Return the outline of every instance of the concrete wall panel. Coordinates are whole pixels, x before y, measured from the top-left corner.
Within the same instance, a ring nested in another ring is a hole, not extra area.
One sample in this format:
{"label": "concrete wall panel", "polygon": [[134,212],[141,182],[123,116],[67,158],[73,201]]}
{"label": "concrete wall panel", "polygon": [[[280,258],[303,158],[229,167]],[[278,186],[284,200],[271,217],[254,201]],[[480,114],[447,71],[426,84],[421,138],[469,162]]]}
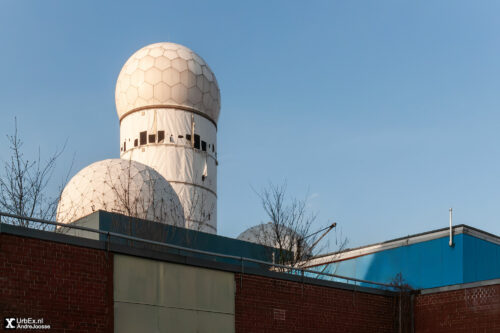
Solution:
{"label": "concrete wall panel", "polygon": [[159,305],[159,274],[160,266],[158,262],[151,260],[127,256],[117,255],[114,265],[114,300],[118,301],[135,303]]}
{"label": "concrete wall panel", "polygon": [[115,332],[150,332],[152,333],[161,331],[158,328],[158,308],[150,305],[137,304],[122,302],[115,302],[114,306],[115,320]]}
{"label": "concrete wall panel", "polygon": [[135,332],[139,331],[156,332],[234,332],[235,290],[234,274],[220,271],[157,261],[130,256],[116,255],[114,263],[114,290],[115,332]]}

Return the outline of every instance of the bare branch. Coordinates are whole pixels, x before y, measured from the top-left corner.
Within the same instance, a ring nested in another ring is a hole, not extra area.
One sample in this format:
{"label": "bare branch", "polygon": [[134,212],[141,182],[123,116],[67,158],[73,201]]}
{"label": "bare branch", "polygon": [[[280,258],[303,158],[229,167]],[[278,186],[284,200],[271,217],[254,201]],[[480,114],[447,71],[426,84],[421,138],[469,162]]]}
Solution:
{"label": "bare branch", "polygon": [[[42,161],[40,148],[39,147],[37,157],[31,161],[26,160],[22,151],[23,143],[19,136],[17,124],[17,119],[15,119],[14,135],[7,135],[7,139],[11,153],[9,160],[4,162],[3,174],[0,175],[0,210],[9,213],[29,217],[51,220],[55,218],[58,197],[52,198],[46,194],[48,186],[51,180],[58,159],[64,151],[66,143],[61,150],[56,150],[46,161]],[[8,219],[7,222],[17,225],[41,229],[45,229],[46,225],[41,224],[19,219]]]}
{"label": "bare branch", "polygon": [[[317,243],[326,243],[322,238],[324,235],[318,232],[312,232],[312,227],[317,219],[317,214],[308,210],[307,201],[307,193],[304,199],[290,198],[287,195],[287,182],[280,184],[275,184],[271,183],[265,188],[259,192],[254,190],[261,200],[262,206],[269,220],[268,224],[261,224],[254,231],[253,236],[257,243],[275,248],[274,261],[277,263],[294,267],[302,267],[318,252],[324,250],[324,246],[318,248]],[[342,240],[341,248],[347,244],[347,239]]]}

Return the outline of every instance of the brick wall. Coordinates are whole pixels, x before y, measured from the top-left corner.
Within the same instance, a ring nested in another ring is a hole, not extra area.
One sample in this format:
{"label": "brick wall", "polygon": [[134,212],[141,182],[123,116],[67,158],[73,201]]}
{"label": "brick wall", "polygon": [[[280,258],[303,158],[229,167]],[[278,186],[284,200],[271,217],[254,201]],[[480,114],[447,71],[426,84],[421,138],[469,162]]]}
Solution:
{"label": "brick wall", "polygon": [[235,274],[236,289],[235,310],[235,320],[236,332],[246,333],[259,332],[316,332],[395,332],[397,302],[396,298],[333,288],[250,275],[244,275],[241,281],[241,274]]}
{"label": "brick wall", "polygon": [[500,332],[500,285],[491,285],[482,287],[470,288],[457,290],[416,296],[414,308],[415,332]]}
{"label": "brick wall", "polygon": [[[3,233],[0,237],[0,322],[5,316],[43,318],[46,324],[51,324],[53,332],[113,332],[113,255],[105,251],[29,238],[10,235]],[[235,274],[236,293],[235,300],[235,324],[236,332],[363,332],[398,332],[398,297],[385,296],[283,280],[260,276]],[[500,332],[500,284],[414,296],[414,332]]]}
{"label": "brick wall", "polygon": [[53,332],[113,332],[113,266],[112,255],[103,251],[35,239],[0,234],[0,321],[6,316],[44,318],[44,324],[50,324]]}

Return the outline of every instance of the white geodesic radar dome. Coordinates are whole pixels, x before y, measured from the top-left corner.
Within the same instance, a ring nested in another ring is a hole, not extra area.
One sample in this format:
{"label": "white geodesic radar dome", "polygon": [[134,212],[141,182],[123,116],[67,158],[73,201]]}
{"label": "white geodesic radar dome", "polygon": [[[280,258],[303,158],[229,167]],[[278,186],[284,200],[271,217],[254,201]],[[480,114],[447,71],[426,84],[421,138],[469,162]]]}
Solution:
{"label": "white geodesic radar dome", "polygon": [[99,210],[114,212],[149,220],[170,224],[184,226],[184,211],[177,195],[167,180],[150,167],[138,162],[121,159],[108,159],[91,164],[76,174],[69,182],[62,193],[57,210],[57,221],[63,223],[70,223]]}
{"label": "white geodesic radar dome", "polygon": [[284,249],[296,252],[298,243],[306,254],[311,254],[310,244],[304,241],[304,236],[299,235],[298,233],[290,228],[283,225],[279,225],[272,222],[269,222],[265,224],[260,224],[249,228],[240,234],[237,238],[239,240],[250,242],[271,247],[278,248],[280,247],[280,242],[278,242],[278,237],[281,237],[281,245]]}
{"label": "white geodesic radar dome", "polygon": [[119,75],[116,86],[115,97],[117,112],[120,120],[130,112],[149,107],[156,107],[167,106],[193,109],[206,115],[216,123],[218,119],[220,108],[220,93],[217,81],[214,74],[202,58],[188,48],[179,44],[163,42],[149,45],[135,52],[124,65]]}

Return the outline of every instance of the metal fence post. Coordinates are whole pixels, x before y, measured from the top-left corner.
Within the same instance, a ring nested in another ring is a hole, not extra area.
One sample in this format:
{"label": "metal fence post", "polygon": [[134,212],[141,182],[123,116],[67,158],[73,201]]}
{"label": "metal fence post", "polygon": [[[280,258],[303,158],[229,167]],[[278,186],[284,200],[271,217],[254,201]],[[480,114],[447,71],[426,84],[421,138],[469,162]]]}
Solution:
{"label": "metal fence post", "polygon": [[108,230],[106,237],[106,259],[108,259],[109,249],[110,238],[110,234]]}
{"label": "metal fence post", "polygon": [[356,302],[355,296],[356,298],[357,285],[357,281],[353,281],[354,283],[353,301],[353,306],[355,306]]}
{"label": "metal fence post", "polygon": [[301,269],[301,281],[302,297],[304,294],[304,269]]}

